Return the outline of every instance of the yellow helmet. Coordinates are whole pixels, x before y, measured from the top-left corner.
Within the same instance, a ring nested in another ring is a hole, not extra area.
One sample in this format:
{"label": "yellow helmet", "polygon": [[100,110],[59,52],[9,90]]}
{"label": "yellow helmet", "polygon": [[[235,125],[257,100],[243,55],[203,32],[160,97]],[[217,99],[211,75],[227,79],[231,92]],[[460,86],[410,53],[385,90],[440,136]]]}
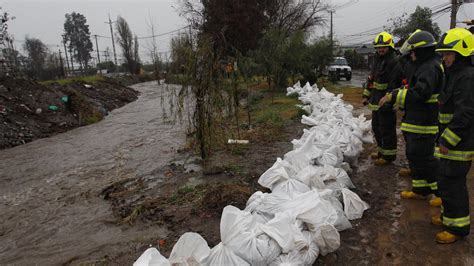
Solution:
{"label": "yellow helmet", "polygon": [[449,30],[444,34],[442,36],[436,49],[437,52],[451,51],[456,52],[465,57],[470,56],[474,54],[474,35],[469,31],[463,28],[454,28]]}
{"label": "yellow helmet", "polygon": [[394,44],[392,35],[387,32],[384,31],[384,32],[379,33],[375,38],[373,42],[373,44],[375,48],[380,47],[389,47],[394,48]]}

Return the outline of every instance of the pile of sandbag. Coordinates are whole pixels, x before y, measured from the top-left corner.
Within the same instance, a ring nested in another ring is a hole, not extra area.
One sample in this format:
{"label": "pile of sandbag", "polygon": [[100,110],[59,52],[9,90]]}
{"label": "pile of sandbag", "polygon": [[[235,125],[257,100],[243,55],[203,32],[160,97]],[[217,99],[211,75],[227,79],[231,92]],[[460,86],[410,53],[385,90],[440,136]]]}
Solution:
{"label": "pile of sandbag", "polygon": [[351,169],[350,165],[356,162],[362,150],[362,143],[371,141],[370,124],[362,115],[356,118],[351,115],[353,107],[343,102],[340,95],[335,95],[327,91],[307,84],[303,87],[298,83],[287,89],[288,95],[297,93],[303,105],[299,106],[309,114],[302,117],[302,123],[312,127],[305,129],[302,138],[292,141],[294,149],[275,161],[273,166],[260,176],[258,181],[262,186],[270,189],[271,193],[256,192],[250,197],[244,210],[231,206],[225,207],[222,214],[220,227],[221,243],[211,249],[200,235],[193,233],[185,233],[176,244],[168,261],[156,249],[150,248],[135,262],[135,266],[150,265],[312,265],[319,255],[325,255],[336,250],[340,244],[339,231],[351,228],[350,220],[361,218],[368,205],[350,190],[354,186],[348,174]]}

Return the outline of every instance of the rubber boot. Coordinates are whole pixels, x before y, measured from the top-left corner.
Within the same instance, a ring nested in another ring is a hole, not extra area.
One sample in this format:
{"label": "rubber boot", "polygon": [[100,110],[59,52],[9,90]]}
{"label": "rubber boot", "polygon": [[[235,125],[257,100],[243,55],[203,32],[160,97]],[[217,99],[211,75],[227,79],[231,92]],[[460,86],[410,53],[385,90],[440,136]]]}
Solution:
{"label": "rubber boot", "polygon": [[374,163],[377,166],[385,166],[391,164],[391,161],[388,161],[382,158],[379,158],[375,160]]}
{"label": "rubber boot", "polygon": [[439,215],[434,215],[436,216],[432,216],[431,219],[431,223],[434,225],[441,226],[442,224],[441,216]]}
{"label": "rubber boot", "polygon": [[406,199],[426,199],[426,196],[419,194],[415,193],[412,191],[402,191],[400,194],[401,198]]}
{"label": "rubber boot", "polygon": [[409,177],[411,174],[411,169],[407,168],[401,168],[399,171],[399,176],[404,177]]}
{"label": "rubber boot", "polygon": [[436,242],[442,244],[448,244],[456,242],[459,238],[460,240],[460,236],[455,235],[447,231],[443,231],[436,234]]}
{"label": "rubber boot", "polygon": [[370,154],[370,158],[374,159],[378,159],[382,156],[377,152],[373,152]]}
{"label": "rubber boot", "polygon": [[431,206],[438,207],[442,205],[442,199],[439,197],[435,197],[437,196],[433,197],[430,201],[429,199],[429,203]]}

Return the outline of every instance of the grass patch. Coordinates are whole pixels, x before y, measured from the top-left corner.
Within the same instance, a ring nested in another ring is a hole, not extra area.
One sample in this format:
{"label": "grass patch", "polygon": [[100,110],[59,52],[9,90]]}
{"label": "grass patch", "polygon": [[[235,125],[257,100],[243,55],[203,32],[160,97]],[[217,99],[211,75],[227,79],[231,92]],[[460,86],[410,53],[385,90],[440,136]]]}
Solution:
{"label": "grass patch", "polygon": [[57,84],[61,85],[65,85],[76,82],[80,82],[90,84],[95,84],[99,82],[99,81],[103,81],[105,80],[103,76],[97,75],[92,75],[94,76],[90,76],[76,77],[63,79],[53,80],[43,81],[39,82],[40,84],[45,85],[49,85],[57,83]]}
{"label": "grass patch", "polygon": [[173,195],[168,198],[168,203],[173,204],[181,204],[187,202],[193,202],[203,197],[206,191],[205,187],[200,185],[196,186],[188,186],[186,185],[179,188],[178,189]]}

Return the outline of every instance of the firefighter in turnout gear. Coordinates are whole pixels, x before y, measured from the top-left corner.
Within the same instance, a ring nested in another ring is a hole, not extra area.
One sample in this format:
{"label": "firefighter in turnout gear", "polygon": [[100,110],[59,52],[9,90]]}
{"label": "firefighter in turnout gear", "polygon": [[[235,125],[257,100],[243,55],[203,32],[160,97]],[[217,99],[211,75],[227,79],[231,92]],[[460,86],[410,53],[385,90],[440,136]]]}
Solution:
{"label": "firefighter in turnout gear", "polygon": [[394,48],[394,44],[392,36],[386,32],[382,32],[375,37],[373,44],[376,50],[376,58],[368,80],[368,84],[363,93],[364,103],[368,104],[368,108],[372,111],[372,127],[378,148],[378,152],[371,155],[372,158],[375,159],[375,164],[381,166],[386,165],[395,160],[397,152],[396,119],[396,113],[391,105],[379,107],[378,102],[386,93],[390,92],[396,88],[400,87],[402,79],[402,69],[397,58]]}
{"label": "firefighter in turnout gear", "polygon": [[439,243],[452,243],[461,237],[469,234],[470,230],[469,199],[466,183],[466,176],[469,171],[474,154],[474,36],[467,30],[460,28],[455,28],[446,32],[441,38],[436,50],[442,54],[446,70],[446,84],[440,94],[439,121],[440,129],[439,146],[436,150],[435,155],[440,158],[439,191],[443,202],[442,215],[431,218],[434,224],[442,224],[445,231],[438,233],[435,240]]}
{"label": "firefighter in turnout gear", "polygon": [[[406,153],[411,171],[412,181],[412,191],[401,191],[401,197],[405,199],[424,199],[430,194],[437,194],[438,187],[437,183],[438,167],[438,160],[434,157],[435,141],[438,131],[438,99],[439,93],[444,83],[444,71],[439,57],[435,51],[436,42],[432,34],[426,31],[417,30],[410,35],[401,48],[402,54],[409,54],[414,65],[415,69],[408,83],[408,87],[400,88],[389,93],[380,100],[380,105],[383,106],[387,103],[393,104],[405,110],[401,125],[401,129],[404,135],[406,142]],[[430,202],[431,205],[437,206],[441,206],[441,199],[435,196]]]}

